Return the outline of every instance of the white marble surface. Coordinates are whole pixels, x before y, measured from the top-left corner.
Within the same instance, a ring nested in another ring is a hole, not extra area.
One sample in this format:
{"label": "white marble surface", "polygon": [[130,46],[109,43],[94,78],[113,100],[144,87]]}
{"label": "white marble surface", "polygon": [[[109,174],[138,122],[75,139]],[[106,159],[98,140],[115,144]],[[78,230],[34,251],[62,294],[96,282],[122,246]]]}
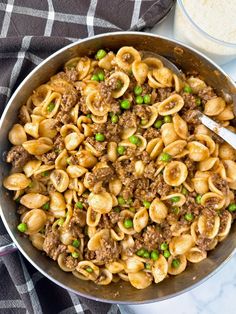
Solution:
{"label": "white marble surface", "polygon": [[[152,314],[172,313],[177,314],[236,314],[236,254],[218,273],[196,288],[177,297],[167,300],[155,303],[145,305],[121,306],[120,307],[122,314],[141,314],[145,313]],[[174,9],[169,16],[160,24],[155,26],[152,30],[153,33],[159,34],[164,36],[173,37],[172,30]],[[236,60],[223,66],[223,69],[236,80]]]}

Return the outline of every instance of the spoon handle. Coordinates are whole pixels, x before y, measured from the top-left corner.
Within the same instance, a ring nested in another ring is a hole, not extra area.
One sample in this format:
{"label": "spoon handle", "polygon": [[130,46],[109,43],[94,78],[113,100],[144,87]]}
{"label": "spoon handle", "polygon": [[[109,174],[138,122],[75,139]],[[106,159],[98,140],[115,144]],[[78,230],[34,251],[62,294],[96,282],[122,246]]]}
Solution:
{"label": "spoon handle", "polygon": [[219,124],[205,115],[201,113],[199,116],[200,121],[208,128],[211,130],[223,139],[230,145],[235,149],[236,149],[236,134],[224,127],[223,127]]}

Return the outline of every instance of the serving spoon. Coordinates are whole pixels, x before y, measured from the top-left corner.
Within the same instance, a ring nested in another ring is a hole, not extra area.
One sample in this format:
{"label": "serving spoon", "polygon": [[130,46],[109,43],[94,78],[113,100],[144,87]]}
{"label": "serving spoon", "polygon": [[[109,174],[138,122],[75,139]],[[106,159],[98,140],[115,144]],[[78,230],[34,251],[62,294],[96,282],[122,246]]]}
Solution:
{"label": "serving spoon", "polygon": [[[197,116],[203,125],[204,125],[209,129],[215,133],[224,140],[235,149],[236,149],[236,134],[226,128],[222,126],[218,123],[201,112],[199,110]],[[150,52],[146,51],[142,51],[143,55],[145,58],[150,57],[155,57],[161,60],[164,65],[168,68],[180,78],[182,79],[183,75],[182,71],[173,63],[171,61],[164,57],[155,53]]]}

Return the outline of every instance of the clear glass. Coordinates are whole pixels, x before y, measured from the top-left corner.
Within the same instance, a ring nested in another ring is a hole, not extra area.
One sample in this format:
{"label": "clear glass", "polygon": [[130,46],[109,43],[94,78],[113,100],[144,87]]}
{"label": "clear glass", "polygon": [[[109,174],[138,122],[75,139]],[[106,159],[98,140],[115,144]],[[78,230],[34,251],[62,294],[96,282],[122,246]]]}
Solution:
{"label": "clear glass", "polygon": [[191,18],[188,14],[185,8],[182,0],[177,0],[175,12],[174,25],[174,36],[176,39],[188,44],[204,53],[217,63],[222,65],[236,58],[236,44],[228,43],[217,39],[211,36],[201,29]]}

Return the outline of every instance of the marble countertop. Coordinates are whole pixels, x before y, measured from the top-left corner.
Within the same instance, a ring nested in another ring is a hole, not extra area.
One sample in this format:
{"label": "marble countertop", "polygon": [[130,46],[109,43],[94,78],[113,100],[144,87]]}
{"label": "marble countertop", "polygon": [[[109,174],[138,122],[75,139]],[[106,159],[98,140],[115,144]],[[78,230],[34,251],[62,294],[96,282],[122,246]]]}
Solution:
{"label": "marble countertop", "polygon": [[[177,314],[218,314],[222,313],[227,314],[235,314],[236,302],[236,254],[217,274],[216,274],[198,287],[193,289],[190,291],[171,299],[146,305],[133,305],[126,306],[120,305],[121,314],[141,314],[145,313],[152,314],[172,313]],[[155,26],[151,31],[153,33],[169,37],[174,37],[172,32],[174,9],[163,22]],[[236,60],[221,67],[236,81]]]}

